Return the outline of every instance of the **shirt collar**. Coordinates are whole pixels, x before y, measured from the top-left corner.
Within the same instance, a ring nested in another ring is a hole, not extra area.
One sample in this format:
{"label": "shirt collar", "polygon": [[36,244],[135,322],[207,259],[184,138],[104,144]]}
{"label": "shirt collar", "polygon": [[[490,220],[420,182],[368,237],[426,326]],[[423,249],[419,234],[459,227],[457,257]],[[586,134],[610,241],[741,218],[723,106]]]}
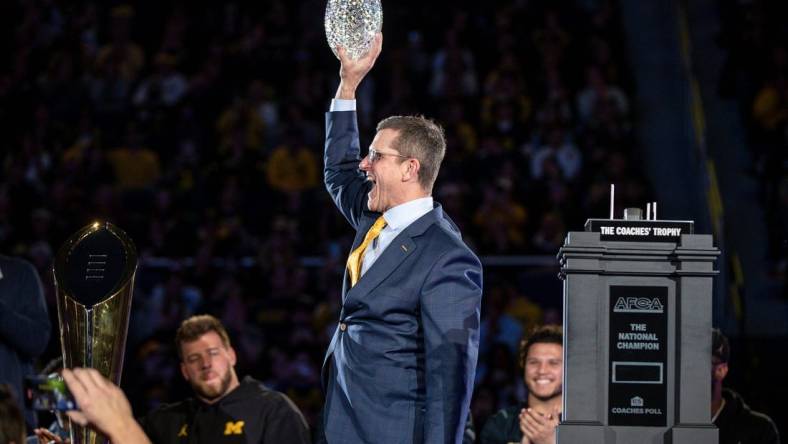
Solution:
{"label": "shirt collar", "polygon": [[391,208],[384,213],[383,216],[388,226],[395,230],[403,228],[409,225],[422,216],[429,212],[433,209],[433,198],[430,196],[415,199]]}

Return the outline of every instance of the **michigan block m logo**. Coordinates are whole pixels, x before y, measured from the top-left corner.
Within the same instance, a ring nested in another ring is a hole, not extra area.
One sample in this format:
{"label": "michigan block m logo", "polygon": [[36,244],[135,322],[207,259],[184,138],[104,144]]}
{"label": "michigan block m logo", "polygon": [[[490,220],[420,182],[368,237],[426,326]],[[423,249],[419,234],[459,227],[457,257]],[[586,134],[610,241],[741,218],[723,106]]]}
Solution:
{"label": "michigan block m logo", "polygon": [[243,434],[243,427],[245,423],[244,421],[238,421],[234,422],[232,421],[228,421],[225,428],[224,435],[238,435]]}

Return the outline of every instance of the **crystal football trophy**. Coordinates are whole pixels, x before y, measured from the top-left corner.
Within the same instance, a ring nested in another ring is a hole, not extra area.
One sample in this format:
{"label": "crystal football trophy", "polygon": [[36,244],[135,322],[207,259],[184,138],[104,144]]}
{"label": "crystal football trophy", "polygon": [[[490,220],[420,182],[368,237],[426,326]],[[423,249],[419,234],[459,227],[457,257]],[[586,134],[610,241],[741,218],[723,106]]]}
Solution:
{"label": "crystal football trophy", "polygon": [[344,47],[350,59],[357,60],[365,55],[370,49],[376,33],[382,30],[382,8],[380,0],[328,0],[325,16],[325,30],[329,48],[337,55],[336,46]]}
{"label": "crystal football trophy", "polygon": [[[133,243],[125,232],[108,222],[94,222],[80,230],[69,238],[59,250],[54,267],[54,273],[63,362],[64,368],[83,367],[94,368],[114,383],[119,385],[122,368],[137,261],[137,254]],[[80,426],[71,420],[70,435],[72,444],[98,444],[106,442],[106,437],[88,428]]]}

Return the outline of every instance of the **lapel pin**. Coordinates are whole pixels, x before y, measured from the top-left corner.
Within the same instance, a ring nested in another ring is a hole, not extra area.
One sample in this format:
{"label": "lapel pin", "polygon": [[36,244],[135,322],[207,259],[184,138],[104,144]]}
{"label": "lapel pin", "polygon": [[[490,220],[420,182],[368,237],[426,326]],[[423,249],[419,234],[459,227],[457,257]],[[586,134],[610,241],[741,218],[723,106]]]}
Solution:
{"label": "lapel pin", "polygon": [[408,252],[408,249],[406,245],[402,244],[401,247],[404,252]]}

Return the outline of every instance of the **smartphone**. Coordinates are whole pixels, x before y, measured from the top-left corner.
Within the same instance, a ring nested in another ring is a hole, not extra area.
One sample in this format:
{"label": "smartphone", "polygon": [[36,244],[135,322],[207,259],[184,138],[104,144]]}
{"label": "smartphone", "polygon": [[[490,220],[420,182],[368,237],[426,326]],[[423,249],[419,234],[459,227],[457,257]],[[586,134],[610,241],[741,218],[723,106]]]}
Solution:
{"label": "smartphone", "polygon": [[77,406],[64,381],[59,374],[55,373],[48,375],[35,375],[25,377],[25,397],[26,405],[34,410],[51,411],[62,411],[77,410]]}

